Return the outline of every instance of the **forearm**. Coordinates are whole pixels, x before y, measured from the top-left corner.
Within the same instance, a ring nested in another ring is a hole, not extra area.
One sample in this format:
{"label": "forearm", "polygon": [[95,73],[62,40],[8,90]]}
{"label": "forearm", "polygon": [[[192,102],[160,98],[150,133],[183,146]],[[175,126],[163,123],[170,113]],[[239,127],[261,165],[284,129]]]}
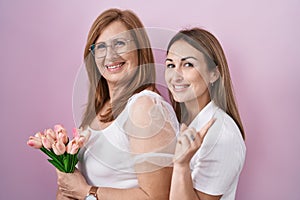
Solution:
{"label": "forearm", "polygon": [[150,199],[149,195],[140,188],[125,189],[121,189],[111,188],[100,187],[97,192],[98,199],[105,200],[115,199],[116,200],[131,200]]}
{"label": "forearm", "polygon": [[119,200],[138,200],[142,199],[143,200],[169,200],[170,185],[172,173],[172,168],[168,167],[160,169],[154,172],[150,172],[138,175],[139,185],[141,187],[128,189],[105,188],[100,187],[97,192],[98,199],[105,200],[112,200],[110,199]]}
{"label": "forearm", "polygon": [[193,185],[190,168],[189,165],[183,166],[181,166],[174,164],[172,179],[171,184],[170,196],[170,200],[199,200],[199,199],[193,187]]}
{"label": "forearm", "polygon": [[168,192],[164,191],[159,191],[159,190],[154,193],[154,192],[149,194],[141,188],[124,189],[108,188],[104,188],[100,187],[97,192],[98,199],[105,200],[112,200],[110,199],[119,200],[167,200],[169,199],[169,195]]}

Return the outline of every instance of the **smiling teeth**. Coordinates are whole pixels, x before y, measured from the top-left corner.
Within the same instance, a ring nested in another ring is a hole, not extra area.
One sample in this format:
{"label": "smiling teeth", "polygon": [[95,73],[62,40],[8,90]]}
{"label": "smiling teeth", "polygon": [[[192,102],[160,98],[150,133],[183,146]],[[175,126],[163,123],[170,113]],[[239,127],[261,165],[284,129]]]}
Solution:
{"label": "smiling teeth", "polygon": [[183,85],[177,86],[179,85],[174,85],[174,89],[181,89],[189,87],[187,85]]}
{"label": "smiling teeth", "polygon": [[122,66],[122,63],[119,63],[121,64],[110,66],[105,66],[109,69],[113,69],[118,68]]}

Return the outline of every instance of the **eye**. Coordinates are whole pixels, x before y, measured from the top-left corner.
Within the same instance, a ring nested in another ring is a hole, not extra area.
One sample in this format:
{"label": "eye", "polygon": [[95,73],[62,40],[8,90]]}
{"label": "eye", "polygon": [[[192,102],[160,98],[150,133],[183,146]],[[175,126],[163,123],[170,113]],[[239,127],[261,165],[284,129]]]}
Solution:
{"label": "eye", "polygon": [[183,66],[186,67],[194,67],[194,65],[192,63],[188,62],[186,62],[186,64],[185,62]]}
{"label": "eye", "polygon": [[94,49],[99,50],[105,50],[106,48],[106,44],[104,43],[98,43],[100,44],[96,44],[96,48]]}
{"label": "eye", "polygon": [[172,63],[167,63],[166,66],[168,68],[175,68],[175,65]]}
{"label": "eye", "polygon": [[127,44],[126,43],[125,41],[121,39],[118,39],[114,41],[114,47],[118,48],[123,47]]}

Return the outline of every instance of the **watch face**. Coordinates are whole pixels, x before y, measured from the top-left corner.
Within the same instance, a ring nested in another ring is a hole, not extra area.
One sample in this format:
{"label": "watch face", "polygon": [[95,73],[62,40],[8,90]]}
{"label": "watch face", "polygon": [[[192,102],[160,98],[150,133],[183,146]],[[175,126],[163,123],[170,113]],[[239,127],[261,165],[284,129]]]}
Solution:
{"label": "watch face", "polygon": [[91,194],[87,196],[86,195],[85,200],[97,200],[97,198],[93,195]]}

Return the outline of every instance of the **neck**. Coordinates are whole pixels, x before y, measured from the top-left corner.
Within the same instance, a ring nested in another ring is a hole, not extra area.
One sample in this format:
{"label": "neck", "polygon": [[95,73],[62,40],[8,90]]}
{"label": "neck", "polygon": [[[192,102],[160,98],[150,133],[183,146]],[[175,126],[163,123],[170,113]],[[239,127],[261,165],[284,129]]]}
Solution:
{"label": "neck", "polygon": [[185,102],[186,110],[187,108],[188,118],[186,122],[188,126],[195,118],[202,109],[210,102],[210,98],[209,93],[208,95],[204,95],[190,101]]}
{"label": "neck", "polygon": [[111,104],[113,100],[117,98],[117,96],[119,96],[121,94],[122,90],[122,86],[117,84],[112,83],[108,83],[108,87],[110,99],[110,102]]}

